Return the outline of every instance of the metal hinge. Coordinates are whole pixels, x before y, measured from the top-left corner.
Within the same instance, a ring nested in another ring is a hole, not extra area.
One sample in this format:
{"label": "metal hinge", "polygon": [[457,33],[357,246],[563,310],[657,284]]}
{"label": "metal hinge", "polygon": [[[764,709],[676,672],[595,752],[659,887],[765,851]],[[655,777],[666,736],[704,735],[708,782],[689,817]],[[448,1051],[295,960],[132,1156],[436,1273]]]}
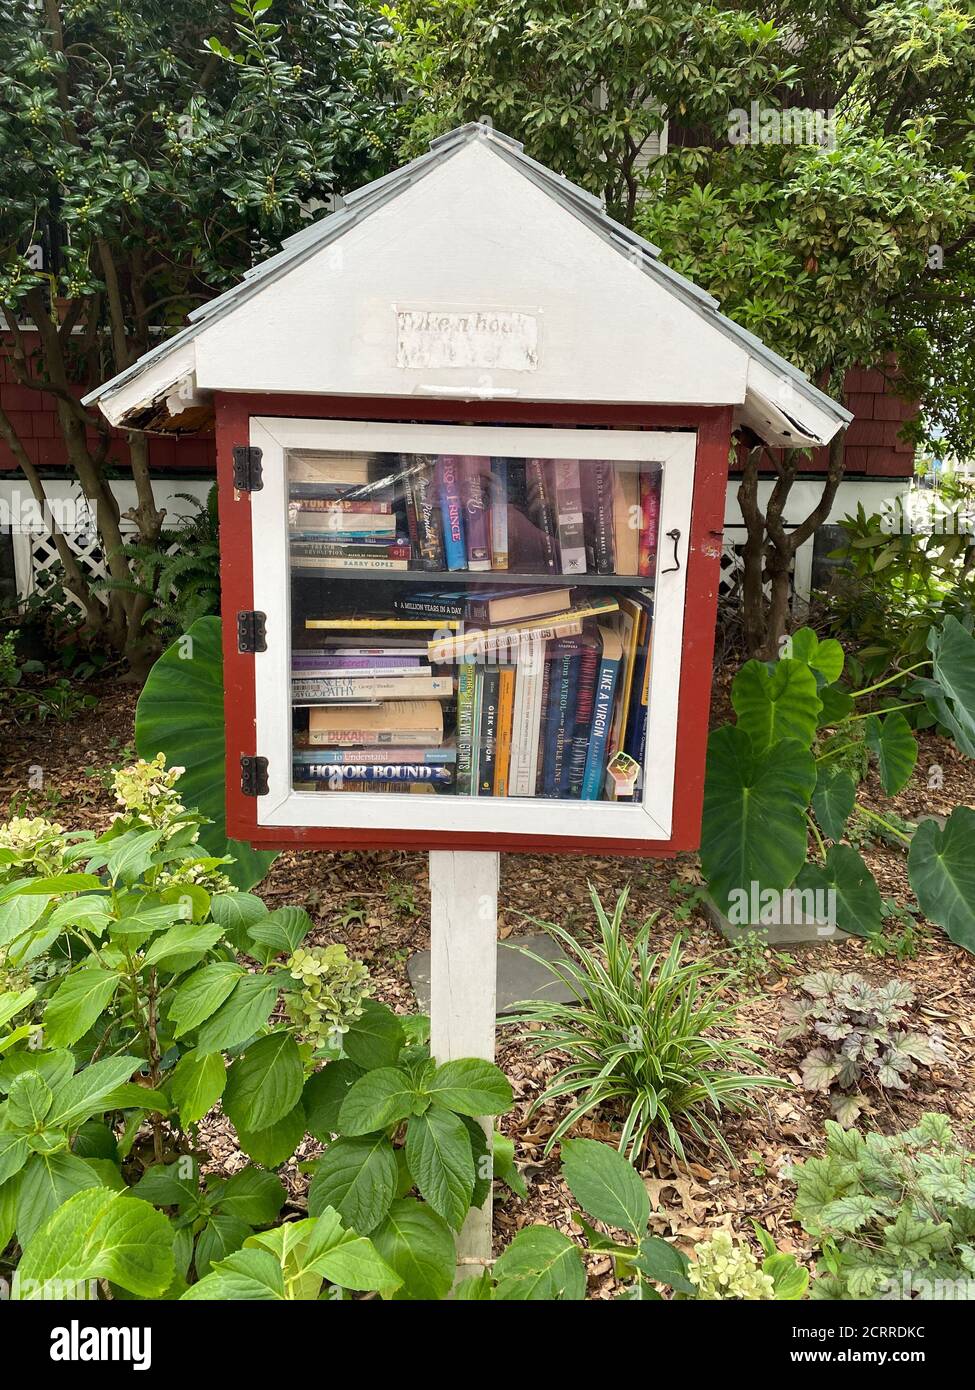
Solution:
{"label": "metal hinge", "polygon": [[235,490],[252,492],[263,489],[262,466],[262,450],[255,446],[233,446],[233,474]]}
{"label": "metal hinge", "polygon": [[266,613],[259,611],[242,611],[237,613],[237,629],[238,653],[258,653],[267,651],[266,630]]}
{"label": "metal hinge", "polygon": [[267,795],[269,790],[268,777],[268,758],[258,755],[242,755],[240,759],[241,773],[241,790],[244,795],[254,797]]}

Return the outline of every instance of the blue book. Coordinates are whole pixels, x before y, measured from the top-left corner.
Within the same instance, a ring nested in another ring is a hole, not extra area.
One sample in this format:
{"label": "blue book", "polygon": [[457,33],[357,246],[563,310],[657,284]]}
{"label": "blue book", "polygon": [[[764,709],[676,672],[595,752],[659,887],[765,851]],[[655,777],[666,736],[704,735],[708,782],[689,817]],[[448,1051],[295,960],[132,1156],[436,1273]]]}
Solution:
{"label": "blue book", "polygon": [[443,524],[443,538],[446,567],[448,571],[467,570],[467,554],[464,523],[464,510],[461,492],[459,460],[457,456],[440,455],[436,463],[436,478]]}
{"label": "blue book", "polygon": [[597,679],[592,723],[581,793],[582,800],[601,800],[604,781],[608,739],[611,726],[617,680],[622,658],[622,641],[616,629],[600,626],[599,630],[602,641],[602,652]]}
{"label": "blue book", "polygon": [[563,769],[568,742],[571,738],[570,704],[573,662],[578,658],[578,639],[566,638],[549,641],[547,654],[549,674],[548,699],[545,714],[544,734],[545,738],[541,796],[557,799],[560,795]]}
{"label": "blue book", "polygon": [[453,767],[429,764],[422,762],[411,764],[398,763],[384,764],[339,764],[320,762],[309,764],[295,764],[294,773],[297,780],[326,782],[333,785],[379,782],[403,782],[448,785],[453,782],[454,772]]}

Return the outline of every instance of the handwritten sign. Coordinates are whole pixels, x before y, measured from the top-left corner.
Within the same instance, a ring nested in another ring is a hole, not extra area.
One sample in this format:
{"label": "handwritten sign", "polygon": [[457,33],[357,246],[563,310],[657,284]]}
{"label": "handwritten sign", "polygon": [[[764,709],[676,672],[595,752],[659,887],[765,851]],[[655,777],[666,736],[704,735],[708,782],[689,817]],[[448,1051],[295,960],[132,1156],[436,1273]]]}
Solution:
{"label": "handwritten sign", "polygon": [[536,316],[517,311],[493,310],[455,311],[435,309],[397,309],[397,366],[410,369],[463,368],[532,371],[537,367],[538,324]]}

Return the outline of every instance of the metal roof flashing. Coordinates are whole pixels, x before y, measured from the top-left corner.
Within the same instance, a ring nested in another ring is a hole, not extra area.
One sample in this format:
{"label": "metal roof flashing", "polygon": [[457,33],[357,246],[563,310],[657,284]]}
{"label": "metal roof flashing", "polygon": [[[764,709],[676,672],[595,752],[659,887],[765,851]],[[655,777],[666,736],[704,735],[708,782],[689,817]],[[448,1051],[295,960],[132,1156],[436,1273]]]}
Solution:
{"label": "metal roof flashing", "polygon": [[[691,309],[716,330],[736,342],[760,368],[788,382],[792,410],[800,413],[803,398],[810,404],[812,417],[826,417],[821,426],[803,426],[797,419],[790,422],[806,443],[821,443],[853,418],[851,413],[816,387],[801,371],[718,310],[718,300],[661,262],[659,248],[607,215],[601,199],[526,155],[522,143],[482,122],[474,122],[431,139],[429,151],[401,167],[345,196],[344,205],[286,238],[278,252],[246,272],[241,281],[188,315],[188,325],[160,344],[127,369],[83,397],[83,404],[104,402],[264,288],[302,263],[447,161],[472,141],[484,145]],[[759,387],[748,392],[758,410],[742,408],[751,419],[760,418],[775,436],[772,443],[783,444],[783,430],[773,430],[769,414],[785,423],[790,418],[768,401],[766,391]],[[132,403],[132,414],[145,403]]]}

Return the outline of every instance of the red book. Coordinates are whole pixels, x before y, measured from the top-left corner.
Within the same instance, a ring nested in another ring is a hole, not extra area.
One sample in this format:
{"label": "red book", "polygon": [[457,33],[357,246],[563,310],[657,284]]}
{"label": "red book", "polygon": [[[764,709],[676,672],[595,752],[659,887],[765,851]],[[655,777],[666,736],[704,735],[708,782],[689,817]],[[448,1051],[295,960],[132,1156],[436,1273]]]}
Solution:
{"label": "red book", "polygon": [[655,466],[650,470],[642,470],[640,476],[640,491],[641,521],[639,541],[639,561],[638,572],[640,576],[654,576],[656,565],[660,510],[661,472],[659,466]]}

